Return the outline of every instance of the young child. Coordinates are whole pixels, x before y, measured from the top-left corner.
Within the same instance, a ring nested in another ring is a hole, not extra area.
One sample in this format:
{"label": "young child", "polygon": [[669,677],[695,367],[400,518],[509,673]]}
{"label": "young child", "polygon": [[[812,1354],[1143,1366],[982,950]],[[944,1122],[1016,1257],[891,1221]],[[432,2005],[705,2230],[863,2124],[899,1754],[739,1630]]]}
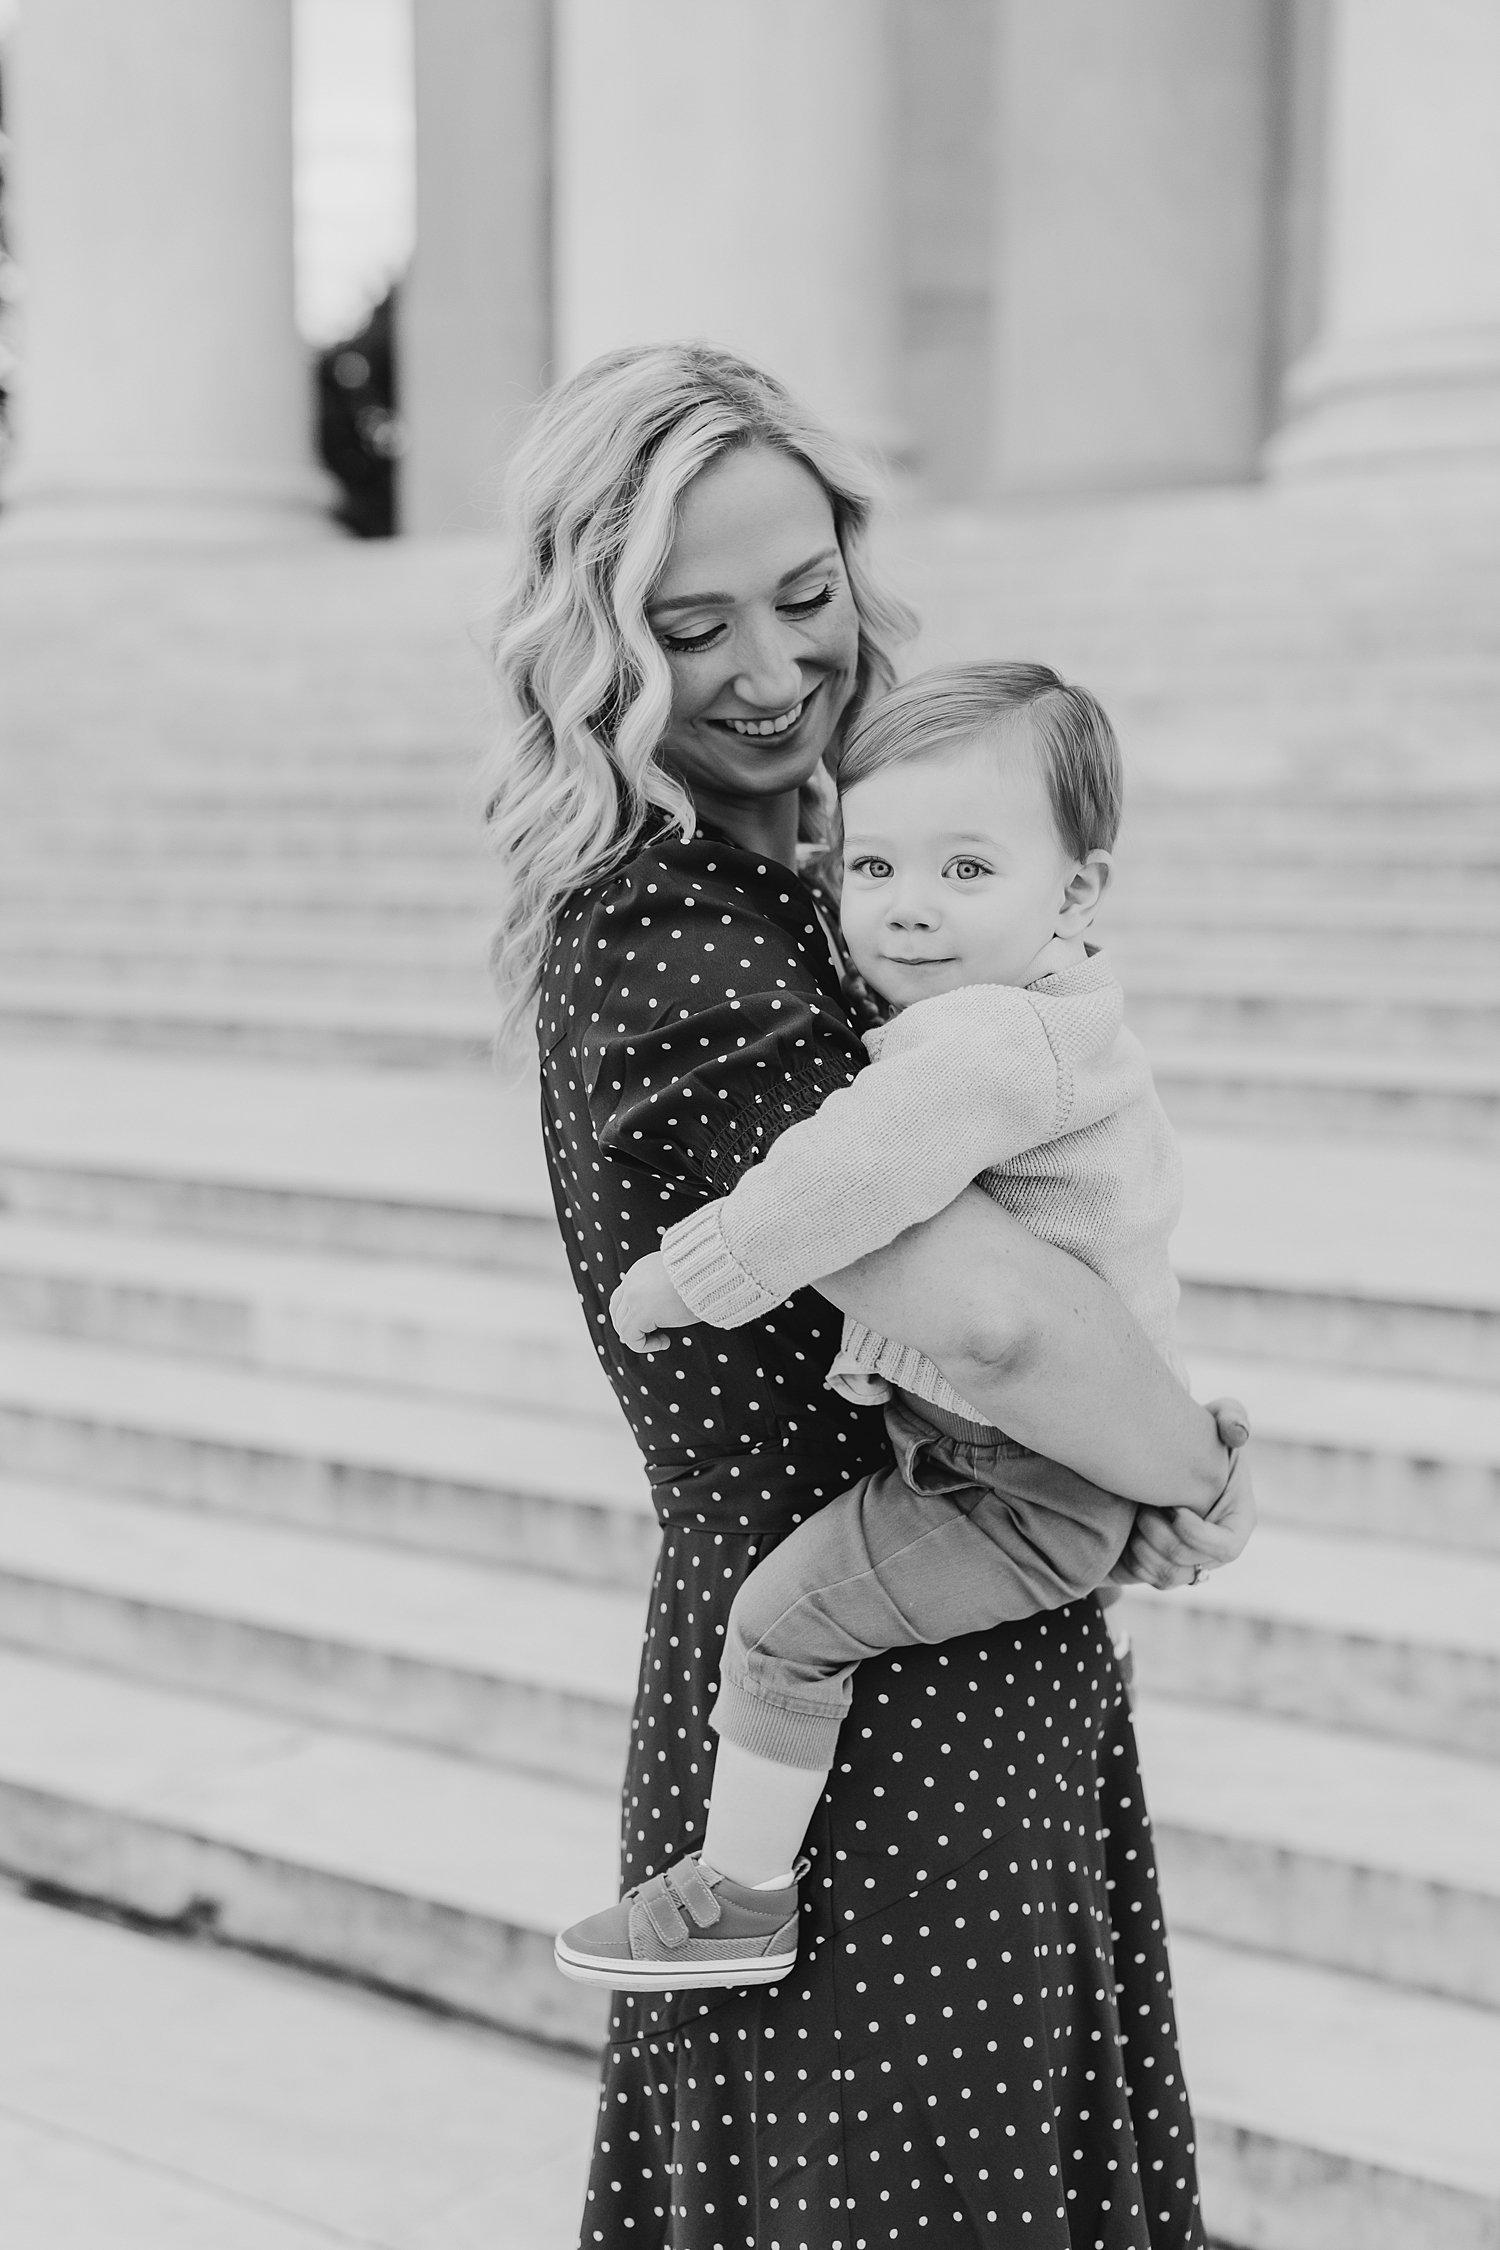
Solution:
{"label": "young child", "polygon": [[[855,967],[895,1014],[866,1038],[873,1065],[779,1138],[730,1193],[679,1224],[623,1278],[610,1310],[625,1343],[649,1351],[681,1324],[742,1325],[946,1207],[973,1180],[1035,1232],[1086,1262],[1115,1288],[1168,1360],[1177,1290],[1167,1252],[1180,1204],[1180,1161],[1141,1046],[1123,1026],[1121,988],[1085,935],[1108,880],[1121,803],[1120,755],[1108,718],[1091,696],[1038,665],[984,663],[932,670],[892,694],[857,726],[836,765],[843,830],[842,930]],[[994,1430],[923,1355],[849,1321],[828,1382],[846,1396],[884,1405],[897,1467],[864,1479],[791,1532],[751,1573],[732,1606],[713,1725],[720,1739],[703,1850],[557,1939],[564,1974],[623,1990],[662,1990],[776,1981],[796,1960],[798,1850],[832,1764],[858,1661],[905,1645],[942,1641],[1073,1601],[1101,1586],[1128,1542],[1136,1508]]]}

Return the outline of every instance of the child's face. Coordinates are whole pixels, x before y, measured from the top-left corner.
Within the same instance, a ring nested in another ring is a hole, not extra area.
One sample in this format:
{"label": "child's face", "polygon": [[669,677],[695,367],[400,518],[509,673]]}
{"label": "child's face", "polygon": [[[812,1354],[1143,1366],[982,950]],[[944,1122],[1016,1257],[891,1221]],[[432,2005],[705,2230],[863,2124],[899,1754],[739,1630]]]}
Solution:
{"label": "child's face", "polygon": [[1036,960],[1062,925],[1071,928],[1069,891],[1078,869],[1057,834],[1045,779],[1023,718],[1005,731],[941,754],[886,768],[852,786],[841,800],[845,835],[841,923],[851,955],[870,987],[898,1007],[970,984],[1022,984],[1043,971]]}

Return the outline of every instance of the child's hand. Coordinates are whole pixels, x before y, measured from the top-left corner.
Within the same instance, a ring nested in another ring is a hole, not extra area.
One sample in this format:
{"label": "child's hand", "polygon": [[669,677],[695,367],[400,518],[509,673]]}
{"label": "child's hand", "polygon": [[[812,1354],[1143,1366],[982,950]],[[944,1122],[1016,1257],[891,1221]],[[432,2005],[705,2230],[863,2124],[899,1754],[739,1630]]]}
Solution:
{"label": "child's hand", "polygon": [[628,1349],[649,1353],[663,1348],[667,1342],[666,1329],[697,1324],[699,1317],[685,1303],[672,1284],[660,1252],[641,1257],[626,1273],[610,1300],[609,1312],[615,1328]]}

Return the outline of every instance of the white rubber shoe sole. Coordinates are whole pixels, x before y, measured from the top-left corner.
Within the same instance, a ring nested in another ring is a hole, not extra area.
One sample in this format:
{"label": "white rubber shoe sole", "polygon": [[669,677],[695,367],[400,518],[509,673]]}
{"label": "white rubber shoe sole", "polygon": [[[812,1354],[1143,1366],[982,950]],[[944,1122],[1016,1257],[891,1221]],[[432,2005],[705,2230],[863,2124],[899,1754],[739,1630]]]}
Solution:
{"label": "white rubber shoe sole", "polygon": [[796,1965],[797,1952],[752,1955],[720,1961],[696,1959],[674,1966],[660,1961],[636,1961],[615,1956],[593,1955],[576,1950],[558,1939],[554,1948],[555,1965],[565,1977],[578,1982],[620,1991],[674,1991],[740,1987],[776,1983]]}

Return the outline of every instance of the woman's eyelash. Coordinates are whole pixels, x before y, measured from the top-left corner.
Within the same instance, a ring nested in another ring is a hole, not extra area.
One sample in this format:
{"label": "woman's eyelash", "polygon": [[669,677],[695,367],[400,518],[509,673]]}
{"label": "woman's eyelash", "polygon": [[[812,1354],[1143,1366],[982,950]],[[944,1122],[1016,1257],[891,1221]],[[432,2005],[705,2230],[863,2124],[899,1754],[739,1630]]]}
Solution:
{"label": "woman's eyelash", "polygon": [[674,653],[689,653],[700,652],[713,645],[723,631],[722,626],[717,626],[700,635],[688,637],[670,635],[664,631],[660,632],[659,637],[663,646]]}
{"label": "woman's eyelash", "polygon": [[834,599],[835,587],[830,581],[814,595],[797,602],[791,602],[781,605],[790,614],[799,618],[809,616],[830,603]]}
{"label": "woman's eyelash", "polygon": [[[704,651],[715,644],[725,628],[716,626],[697,636],[679,636],[660,631],[658,637],[665,648],[674,653],[695,653]],[[837,590],[831,581],[812,596],[800,601],[780,604],[785,613],[800,621],[813,615],[832,601]]]}

